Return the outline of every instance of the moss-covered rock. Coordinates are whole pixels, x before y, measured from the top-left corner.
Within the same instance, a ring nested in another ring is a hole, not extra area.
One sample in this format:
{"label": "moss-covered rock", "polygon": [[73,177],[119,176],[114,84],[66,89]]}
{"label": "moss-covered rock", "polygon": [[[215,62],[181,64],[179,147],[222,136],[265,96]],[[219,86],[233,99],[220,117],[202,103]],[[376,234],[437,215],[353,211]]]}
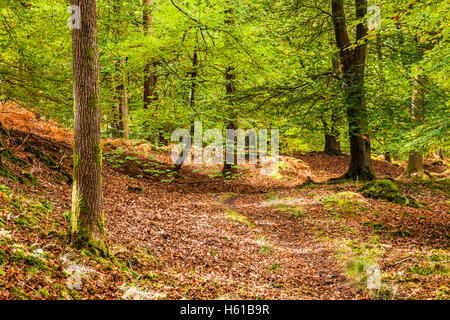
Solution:
{"label": "moss-covered rock", "polygon": [[376,199],[381,199],[385,200],[402,205],[418,208],[419,206],[415,198],[409,196],[404,196],[398,188],[392,181],[388,180],[376,180],[368,183],[360,190],[363,196]]}

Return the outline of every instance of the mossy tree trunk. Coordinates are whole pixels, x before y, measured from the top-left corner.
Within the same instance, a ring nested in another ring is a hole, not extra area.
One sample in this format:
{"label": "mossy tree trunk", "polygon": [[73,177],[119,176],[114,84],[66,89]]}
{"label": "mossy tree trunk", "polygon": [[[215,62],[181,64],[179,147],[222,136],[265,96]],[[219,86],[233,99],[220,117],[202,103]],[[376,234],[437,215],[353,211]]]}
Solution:
{"label": "mossy tree trunk", "polygon": [[75,105],[74,116],[74,156],[72,207],[69,236],[71,244],[78,248],[86,248],[98,254],[105,256],[109,254],[108,248],[105,240],[104,217],[102,210],[102,191],[101,170],[102,166],[101,135],[101,117],[98,79],[99,75],[99,68],[97,34],[96,0],[72,0],[72,5],[80,6],[81,14],[81,29],[72,29],[73,59],[73,80]]}
{"label": "mossy tree trunk", "polygon": [[424,175],[423,158],[422,154],[416,151],[411,151],[408,158],[408,164],[403,175],[405,177],[410,177],[413,173],[417,174],[418,177],[423,178]]}
{"label": "mossy tree trunk", "polygon": [[356,27],[356,38],[355,47],[353,48],[348,34],[343,0],[331,0],[332,4],[332,14],[337,47],[339,48],[343,75],[343,82],[345,93],[345,99],[349,129],[351,161],[348,171],[343,178],[350,178],[356,180],[372,180],[376,178],[372,167],[371,156],[371,147],[368,133],[367,110],[364,85],[366,56],[367,50],[367,27],[364,20],[367,12],[367,4],[366,0],[355,0],[356,14],[356,18],[360,20]]}

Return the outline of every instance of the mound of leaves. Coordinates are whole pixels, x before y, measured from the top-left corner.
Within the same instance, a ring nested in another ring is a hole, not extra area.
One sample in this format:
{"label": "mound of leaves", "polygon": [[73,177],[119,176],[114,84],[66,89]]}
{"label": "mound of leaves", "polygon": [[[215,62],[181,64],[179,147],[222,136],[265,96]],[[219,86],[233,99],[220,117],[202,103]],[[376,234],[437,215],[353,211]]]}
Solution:
{"label": "mound of leaves", "polygon": [[419,206],[415,198],[411,196],[407,195],[405,196],[392,181],[388,180],[376,180],[368,183],[360,190],[363,196],[376,199],[380,199],[389,201],[397,204],[409,206],[414,208],[418,208]]}

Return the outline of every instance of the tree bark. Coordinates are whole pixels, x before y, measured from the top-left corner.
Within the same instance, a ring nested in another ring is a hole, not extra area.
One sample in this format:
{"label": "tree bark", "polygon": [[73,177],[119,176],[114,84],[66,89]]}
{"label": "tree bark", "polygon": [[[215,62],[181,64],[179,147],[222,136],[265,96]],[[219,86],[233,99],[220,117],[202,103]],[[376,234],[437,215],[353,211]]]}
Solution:
{"label": "tree bark", "polygon": [[340,142],[337,140],[336,136],[332,135],[327,135],[326,133],[325,138],[325,146],[324,153],[333,156],[342,154],[340,146]]}
{"label": "tree bark", "polygon": [[[237,164],[237,153],[236,148],[237,138],[229,139],[228,134],[226,140],[227,144],[226,152],[234,152],[234,159],[233,164],[227,163],[227,161],[224,162],[224,165],[222,170],[222,174],[227,175],[233,174],[237,171],[235,167]],[[234,67],[231,66],[226,68],[225,76],[226,80],[226,94],[229,96],[233,95],[236,91],[235,83],[236,75],[234,71]],[[238,130],[237,124],[236,117],[233,110],[229,121],[226,128],[228,130]],[[227,147],[230,146],[230,148]]]}
{"label": "tree bark", "polygon": [[[143,109],[148,110],[152,103],[158,99],[158,95],[156,91],[157,81],[158,76],[156,70],[158,68],[159,62],[154,60],[146,63],[144,67],[143,100]],[[144,8],[143,11],[143,30],[145,35],[151,35],[153,31],[153,14],[151,6],[153,6],[153,0],[144,0],[143,3]],[[161,133],[159,130],[156,132],[157,142],[159,144],[161,140]],[[149,126],[146,120],[144,127],[144,131],[149,131]],[[148,139],[150,139],[150,134],[146,134],[148,135]]]}
{"label": "tree bark", "polygon": [[[236,173],[237,157],[237,153],[236,148],[237,140],[235,137],[232,141],[227,135],[226,142],[227,147],[226,149],[226,153],[230,152],[234,152],[234,159],[233,164],[227,163],[226,159],[227,157],[225,155],[225,160],[222,171],[222,175],[228,175]],[[225,86],[227,96],[232,97],[236,92],[236,87],[235,83],[236,79],[235,68],[230,64],[225,71],[225,78],[226,82]],[[237,121],[235,111],[231,109],[231,116],[226,128],[230,130],[237,130]],[[231,7],[225,11],[227,16],[225,22],[227,24],[231,26],[235,24],[234,17],[234,11],[232,7]],[[228,146],[232,146],[233,147],[229,149]]]}
{"label": "tree bark", "polygon": [[126,81],[127,79],[126,72],[124,69],[124,59],[120,59],[116,62],[117,82],[118,84],[116,88],[116,94],[118,105],[118,125],[119,135],[121,138],[128,139],[129,137],[128,109],[128,98]]}
{"label": "tree bark", "polygon": [[356,47],[351,49],[351,43],[348,34],[343,0],[332,0],[332,12],[334,28],[337,46],[339,50],[343,72],[343,82],[345,93],[345,101],[347,108],[347,115],[349,127],[351,162],[348,170],[344,177],[356,180],[372,180],[376,178],[372,167],[371,156],[371,147],[368,132],[366,99],[365,98],[364,81],[365,65],[367,46],[365,38],[367,34],[367,28],[363,19],[367,12],[367,4],[366,0],[355,0],[356,12],[356,18],[362,20],[356,27]]}
{"label": "tree bark", "polygon": [[70,227],[70,243],[77,248],[87,248],[100,255],[107,256],[109,252],[105,239],[104,218],[102,210],[102,193],[101,170],[102,166],[101,133],[101,117],[98,79],[99,75],[99,67],[97,33],[96,0],[72,0],[72,4],[81,7],[81,29],[72,29],[73,59],[73,79],[75,106],[74,123],[74,148],[72,209]]}
{"label": "tree bark", "polygon": [[[155,93],[157,78],[156,74],[154,71],[155,67],[154,63],[148,62],[144,68],[144,109],[148,109],[152,102],[157,99],[156,92]],[[153,0],[144,0],[143,21],[143,27],[145,35],[149,35],[152,33],[153,17],[152,9],[149,8],[153,5]]]}
{"label": "tree bark", "polygon": [[[125,65],[127,60],[120,57],[115,62],[116,73],[115,74],[115,89],[116,114],[114,118],[117,122],[116,126],[118,130],[118,136],[125,139],[129,139],[128,110],[127,83],[127,75]],[[113,31],[114,43],[117,45],[122,41],[124,29],[126,29],[123,24],[122,13],[122,1],[116,0],[113,4],[113,6],[115,17],[114,25],[112,29]]]}
{"label": "tree bark", "polygon": [[[195,107],[196,101],[196,90],[197,86],[198,68],[199,61],[198,60],[198,56],[197,47],[194,51],[193,56],[192,71],[189,73],[191,80],[189,95],[189,108],[191,112],[193,112]],[[192,140],[190,141],[193,141],[194,133],[194,129],[195,119],[192,120],[191,130],[190,132]],[[179,171],[181,168],[185,160],[185,157],[179,164],[175,166],[175,171]],[[183,154],[183,149],[180,153],[179,157],[181,158]],[[189,155],[186,156],[190,156],[190,153]]]}
{"label": "tree bark", "polygon": [[408,178],[412,176],[410,175],[416,174],[418,178],[423,178],[425,174],[424,171],[423,162],[423,158],[422,154],[416,151],[411,151],[408,158],[408,164],[403,175],[404,178]]}
{"label": "tree bark", "polygon": [[[414,76],[414,84],[413,93],[411,99],[411,114],[414,121],[420,124],[424,123],[425,94],[425,90],[423,86],[423,82],[425,81],[425,77],[421,75]],[[417,150],[412,150],[409,155],[407,167],[401,177],[405,179],[411,178],[412,174],[416,176],[416,178],[422,179],[426,178],[423,165],[423,157],[421,153]]]}
{"label": "tree bark", "polygon": [[[339,125],[342,120],[341,113],[338,105],[332,105],[331,108],[331,113],[330,122],[328,125],[326,117],[322,119],[324,127],[325,137],[325,144],[324,153],[333,156],[342,154],[340,145],[339,136]],[[341,69],[340,60],[335,57],[332,60],[332,65],[333,75],[339,78],[343,77]],[[340,90],[342,87],[340,84]]]}

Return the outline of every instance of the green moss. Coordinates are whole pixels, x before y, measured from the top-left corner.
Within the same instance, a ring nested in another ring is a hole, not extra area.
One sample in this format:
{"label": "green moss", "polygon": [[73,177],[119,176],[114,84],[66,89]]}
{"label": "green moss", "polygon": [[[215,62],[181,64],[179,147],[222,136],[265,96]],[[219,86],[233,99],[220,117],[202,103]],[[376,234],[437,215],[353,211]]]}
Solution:
{"label": "green moss", "polygon": [[73,194],[71,219],[69,233],[70,242],[77,248],[89,250],[95,255],[108,257],[110,254],[109,249],[104,238],[104,217],[102,212],[100,221],[97,221],[99,229],[101,233],[102,239],[98,240],[93,238],[90,229],[82,221],[81,216],[88,217],[91,213],[85,197],[78,192],[76,185],[74,185]]}
{"label": "green moss", "polygon": [[410,237],[411,235],[412,234],[408,231],[404,230],[397,230],[393,232],[392,231],[392,235],[395,237]]}
{"label": "green moss", "polygon": [[87,59],[92,60],[94,59],[94,48],[92,46],[88,46],[86,49],[86,55]]}
{"label": "green moss", "polygon": [[419,206],[415,198],[408,196],[404,196],[393,182],[389,180],[378,180],[367,183],[360,191],[366,197],[385,200],[402,205],[418,208]]}
{"label": "green moss", "polygon": [[37,159],[38,159],[43,163],[49,168],[55,170],[59,169],[59,164],[52,157],[52,156],[44,152],[42,152],[37,148],[29,144],[27,144],[25,148],[25,151],[29,152],[35,155]]}
{"label": "green moss", "polygon": [[49,201],[43,198],[39,200],[40,204],[46,209],[48,210],[46,211],[51,211],[53,209],[53,205],[52,202]]}
{"label": "green moss", "polygon": [[22,249],[20,248],[16,248],[10,255],[10,261],[16,262],[20,262],[44,271],[48,270],[48,267],[46,261],[37,256],[33,255],[34,254],[29,254]]}
{"label": "green moss", "polygon": [[359,194],[351,192],[340,192],[335,194],[327,196],[322,198],[322,202],[327,208],[332,210],[337,208],[344,213],[351,214],[358,214],[358,209],[364,208],[363,203],[365,202]]}
{"label": "green moss", "polygon": [[95,147],[94,154],[94,158],[95,162],[98,166],[100,169],[102,166],[102,154],[101,143],[99,139]]}
{"label": "green moss", "polygon": [[17,176],[8,168],[2,163],[2,159],[0,157],[0,176],[1,176],[12,179],[12,180],[17,181],[18,181],[18,176]]}
{"label": "green moss", "polygon": [[21,159],[15,155],[8,149],[7,149],[2,152],[1,157],[8,160],[9,162],[17,165],[23,169],[26,169],[28,166],[27,162]]}
{"label": "green moss", "polygon": [[5,251],[1,249],[0,250],[0,265],[3,265],[5,263],[7,255]]}
{"label": "green moss", "polygon": [[10,286],[9,291],[18,297],[19,299],[24,300],[28,300],[30,299],[28,295],[25,292],[18,288],[14,287],[11,287]]}
{"label": "green moss", "polygon": [[30,172],[26,171],[25,171],[21,173],[23,174],[22,175],[27,179],[33,183],[33,184],[38,185],[38,181],[37,180]]}

